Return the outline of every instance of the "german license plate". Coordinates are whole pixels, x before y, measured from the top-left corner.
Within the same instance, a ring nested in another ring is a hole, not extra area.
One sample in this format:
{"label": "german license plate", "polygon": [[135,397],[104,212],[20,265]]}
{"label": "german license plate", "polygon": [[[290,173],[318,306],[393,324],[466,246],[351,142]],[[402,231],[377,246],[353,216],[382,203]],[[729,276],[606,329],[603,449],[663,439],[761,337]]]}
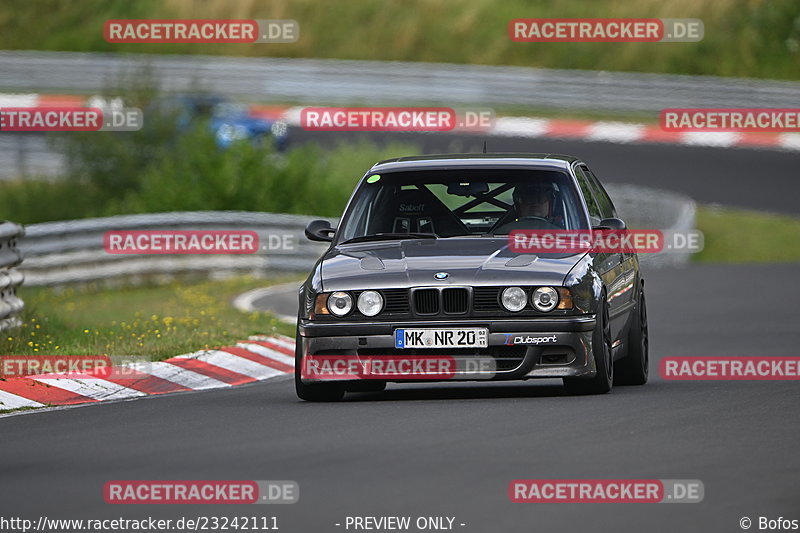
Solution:
{"label": "german license plate", "polygon": [[454,348],[487,347],[488,328],[444,328],[432,329],[427,328],[423,329],[395,329],[395,347],[400,349],[417,348]]}

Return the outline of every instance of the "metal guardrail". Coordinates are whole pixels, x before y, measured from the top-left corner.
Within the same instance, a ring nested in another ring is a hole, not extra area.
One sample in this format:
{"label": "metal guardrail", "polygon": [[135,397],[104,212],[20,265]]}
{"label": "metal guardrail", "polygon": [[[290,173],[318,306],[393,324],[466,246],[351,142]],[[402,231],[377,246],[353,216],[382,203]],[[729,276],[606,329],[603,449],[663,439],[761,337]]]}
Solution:
{"label": "metal guardrail", "polygon": [[544,108],[654,112],[669,107],[794,107],[800,98],[800,82],[697,76],[546,69],[519,67],[376,61],[263,58],[187,55],[183,56],[57,52],[0,51],[0,90],[91,92],[101,90],[141,64],[150,65],[165,91],[186,91],[199,85],[205,90],[229,96],[317,104],[329,103],[474,105],[485,106],[511,105]]}
{"label": "metal guardrail", "polygon": [[0,221],[0,330],[6,329],[17,326],[21,323],[18,315],[24,307],[24,303],[16,294],[17,287],[22,284],[24,278],[21,272],[13,268],[21,263],[23,257],[17,246],[17,241],[25,234],[22,226],[9,222]]}
{"label": "metal guardrail", "polygon": [[[227,211],[206,211],[130,215],[29,225],[21,245],[25,258],[23,268],[27,285],[40,286],[96,282],[114,284],[146,281],[165,282],[186,274],[207,277],[221,277],[236,273],[264,276],[270,271],[307,271],[327,246],[307,240],[304,235],[306,224],[318,217],[280,214]],[[125,255],[107,253],[103,247],[103,235],[110,230],[244,230],[255,231],[264,247],[254,254],[242,255]],[[621,215],[632,228],[653,228],[676,231],[693,229],[694,224],[694,203],[691,199],[671,193],[636,186],[611,184],[608,189]],[[642,263],[653,266],[682,264],[688,260],[688,254],[661,253],[642,256]],[[291,245],[270,248],[270,236],[276,245],[275,236],[287,236]],[[330,219],[334,226],[339,221]]]}
{"label": "metal guardrail", "polygon": [[[271,270],[301,271],[307,269],[327,247],[307,240],[304,235],[305,226],[316,217],[280,214],[227,211],[205,211],[128,215],[30,225],[26,227],[26,236],[21,246],[25,257],[24,270],[27,286],[39,286],[97,282],[136,284],[143,281],[166,282],[178,275],[194,275],[206,277],[222,277],[236,273],[263,276]],[[129,255],[107,253],[103,246],[104,233],[113,230],[241,230],[256,231],[262,246],[256,253],[244,255]],[[274,237],[279,236],[280,246]]]}
{"label": "metal guardrail", "polygon": [[[659,229],[666,233],[685,233],[695,229],[696,211],[696,203],[689,197],[672,192],[626,184],[616,184],[612,183],[605,186],[614,203],[620,217],[633,229]],[[656,253],[639,254],[640,263],[647,268],[684,265],[689,261],[691,253],[687,251],[678,251],[668,250]]]}

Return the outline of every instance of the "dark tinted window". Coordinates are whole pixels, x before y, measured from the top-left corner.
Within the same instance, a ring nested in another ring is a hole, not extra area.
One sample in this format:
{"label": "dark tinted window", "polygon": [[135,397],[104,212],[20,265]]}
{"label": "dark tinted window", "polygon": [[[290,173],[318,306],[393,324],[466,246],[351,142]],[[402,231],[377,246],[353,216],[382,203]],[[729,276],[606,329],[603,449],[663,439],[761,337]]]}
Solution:
{"label": "dark tinted window", "polygon": [[516,229],[587,229],[587,224],[577,191],[567,171],[547,169],[451,169],[447,170],[394,172],[372,177],[362,183],[337,233],[341,241],[378,234],[427,233],[441,238],[461,236],[500,235],[507,234]]}

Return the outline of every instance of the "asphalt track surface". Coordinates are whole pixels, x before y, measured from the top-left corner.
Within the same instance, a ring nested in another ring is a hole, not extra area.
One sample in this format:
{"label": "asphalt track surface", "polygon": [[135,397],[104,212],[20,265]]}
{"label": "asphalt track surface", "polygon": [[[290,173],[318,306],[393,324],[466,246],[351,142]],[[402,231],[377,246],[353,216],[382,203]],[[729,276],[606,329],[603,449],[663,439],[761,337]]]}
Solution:
{"label": "asphalt track surface", "polygon": [[[557,381],[498,384],[391,385],[384,394],[353,394],[338,404],[310,404],[297,401],[290,380],[227,389],[32,413],[0,418],[0,517],[125,518],[276,515],[281,532],[342,532],[345,516],[455,516],[456,531],[488,533],[572,531],[740,531],[739,519],[748,515],[757,525],[759,517],[800,519],[799,388],[797,382],[678,382],[659,379],[656,362],[663,356],[732,355],[798,355],[797,303],[800,299],[797,265],[695,265],[646,272],[651,335],[651,382],[645,386],[618,388],[605,396],[569,397]],[[799,156],[757,151],[654,147],[616,147],[616,161],[607,143],[574,143],[559,150],[557,141],[535,142],[535,150],[574,153],[586,158],[607,181],[633,181],[628,176],[610,177],[614,169],[647,170],[664,177],[672,175],[696,199],[794,212],[793,199],[785,190],[765,196],[742,196],[750,170],[765,166],[758,183],[789,185]],[[300,503],[280,506],[113,506],[103,502],[102,488],[105,481],[138,479],[223,479],[296,480],[300,486]],[[519,479],[700,479],[705,485],[705,501],[695,504],[513,504],[506,495],[510,480]],[[711,186],[701,171],[721,167]],[[285,314],[292,314],[292,299],[277,304]],[[503,148],[516,151],[519,140],[510,140]],[[704,165],[683,176],[693,162]],[[721,179],[730,171],[731,186]]]}

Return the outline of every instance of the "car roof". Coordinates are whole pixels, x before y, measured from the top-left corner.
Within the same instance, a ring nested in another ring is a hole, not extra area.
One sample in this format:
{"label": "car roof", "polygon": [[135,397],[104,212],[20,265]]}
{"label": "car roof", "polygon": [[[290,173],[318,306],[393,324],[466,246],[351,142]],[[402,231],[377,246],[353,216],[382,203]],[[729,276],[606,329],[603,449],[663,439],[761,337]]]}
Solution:
{"label": "car roof", "polygon": [[579,159],[573,156],[543,153],[473,153],[471,154],[449,154],[429,155],[402,157],[380,161],[373,166],[370,172],[384,172],[414,170],[428,170],[454,168],[461,168],[546,167],[565,169]]}

